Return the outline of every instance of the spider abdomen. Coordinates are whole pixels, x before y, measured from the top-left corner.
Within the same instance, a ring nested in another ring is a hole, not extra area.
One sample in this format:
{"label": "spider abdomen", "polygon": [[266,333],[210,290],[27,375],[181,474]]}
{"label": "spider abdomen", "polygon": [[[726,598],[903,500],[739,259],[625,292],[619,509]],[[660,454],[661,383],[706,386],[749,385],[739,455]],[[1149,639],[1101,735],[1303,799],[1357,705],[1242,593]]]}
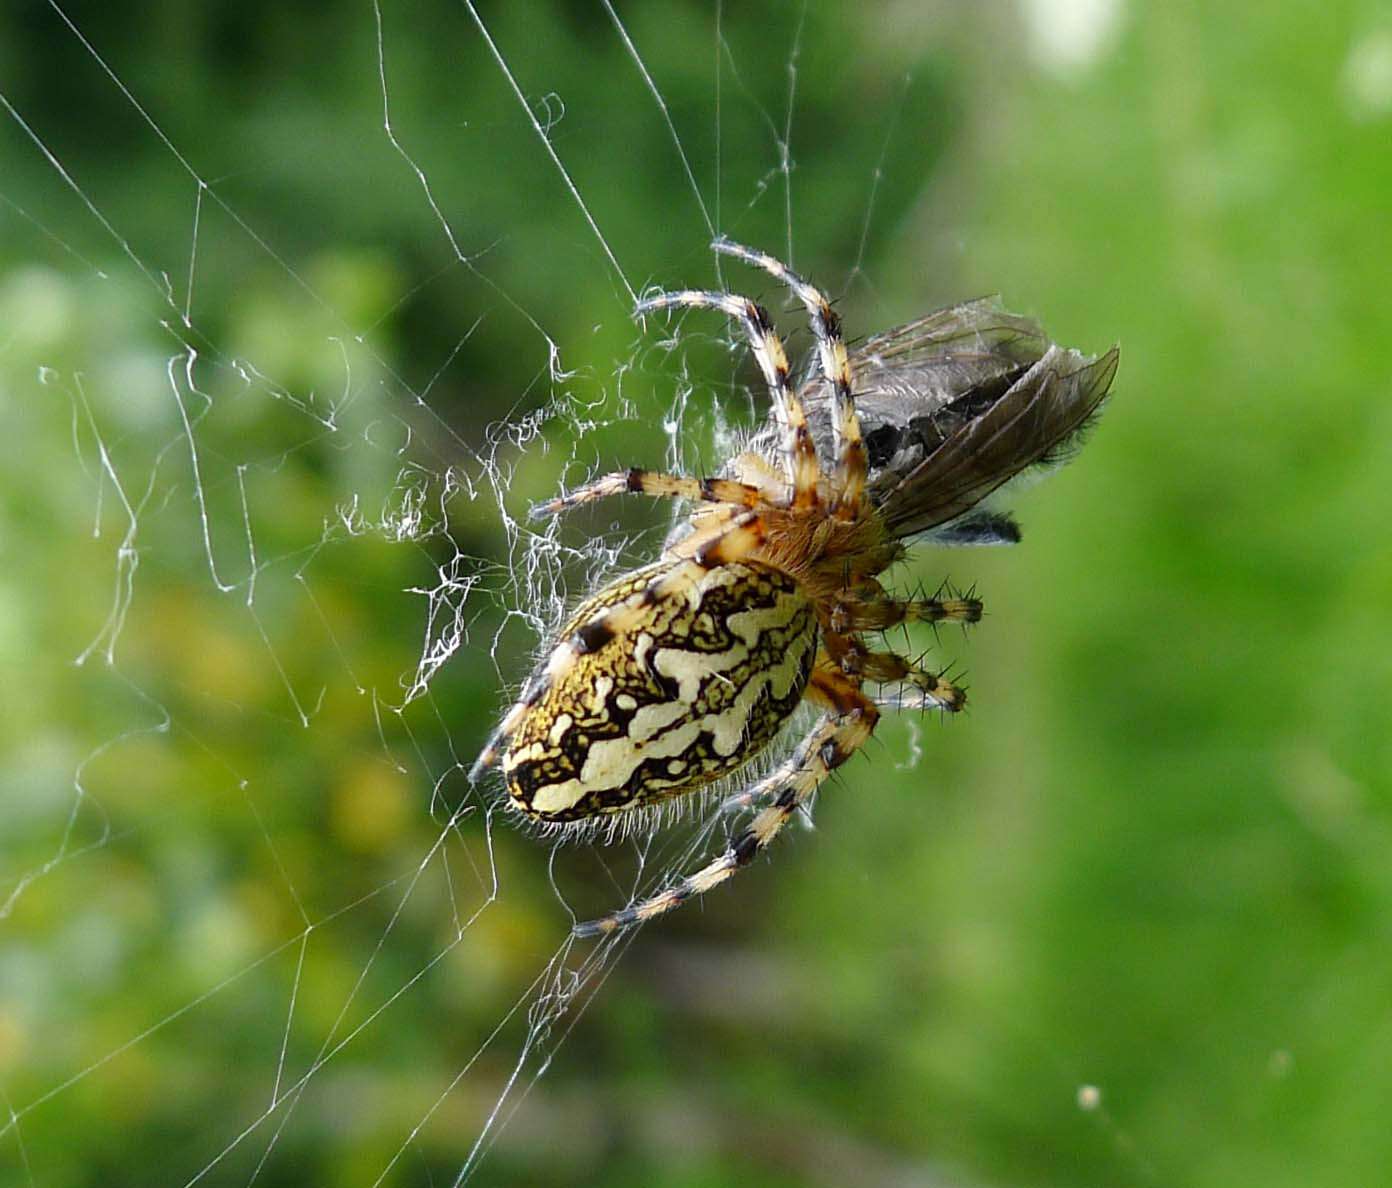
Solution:
{"label": "spider abdomen", "polygon": [[579,821],[653,804],[697,789],[743,766],[769,743],[803,697],[818,644],[814,609],[791,576],[749,560],[705,570],[686,561],[667,560],[626,575],[584,602],[564,628],[535,694],[522,706],[501,759],[512,804],[525,815],[546,824]]}

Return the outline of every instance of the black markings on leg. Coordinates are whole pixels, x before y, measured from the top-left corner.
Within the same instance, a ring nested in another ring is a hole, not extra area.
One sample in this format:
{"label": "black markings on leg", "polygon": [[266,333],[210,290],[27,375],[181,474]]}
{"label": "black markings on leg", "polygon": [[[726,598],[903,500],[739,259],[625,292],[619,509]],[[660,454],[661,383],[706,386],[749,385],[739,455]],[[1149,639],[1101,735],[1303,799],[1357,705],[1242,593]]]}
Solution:
{"label": "black markings on leg", "polygon": [[842,336],[841,320],[838,314],[827,303],[824,302],[811,306],[810,312],[812,328],[815,335],[820,339],[839,340]]}
{"label": "black markings on leg", "polygon": [[846,762],[850,755],[838,743],[834,737],[823,744],[820,754],[821,759],[828,771],[833,771]]}
{"label": "black markings on leg", "polygon": [[571,933],[578,938],[587,938],[602,935],[606,935],[630,926],[638,922],[639,918],[635,910],[630,908],[619,911],[598,919],[577,924],[573,928]]}
{"label": "black markings on leg", "polygon": [[761,847],[758,837],[751,830],[745,830],[732,846],[730,852],[736,865],[742,867],[748,864],[759,851]]}
{"label": "black markings on leg", "polygon": [[736,519],[717,535],[699,546],[693,554],[693,561],[704,569],[709,570],[744,558],[764,543],[766,536],[763,520],[758,513],[745,513]]}
{"label": "black markings on leg", "polygon": [[771,317],[765,307],[751,300],[746,300],[746,306],[747,312],[745,316],[748,324],[764,335],[773,333],[774,327]]}

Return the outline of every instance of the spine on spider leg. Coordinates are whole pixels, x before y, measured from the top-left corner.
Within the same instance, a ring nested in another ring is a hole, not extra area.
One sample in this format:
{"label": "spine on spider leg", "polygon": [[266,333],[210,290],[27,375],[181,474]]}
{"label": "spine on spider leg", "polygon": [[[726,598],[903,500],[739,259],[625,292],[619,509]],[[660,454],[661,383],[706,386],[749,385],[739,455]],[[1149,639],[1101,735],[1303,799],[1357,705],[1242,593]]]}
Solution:
{"label": "spine on spider leg", "polygon": [[836,603],[831,613],[830,624],[833,630],[841,633],[848,632],[884,631],[904,623],[923,622],[929,623],[954,622],[965,624],[979,622],[983,612],[983,603],[970,591],[962,595],[945,589],[931,597],[920,596],[902,600],[891,598],[883,594],[865,598],[845,597]]}

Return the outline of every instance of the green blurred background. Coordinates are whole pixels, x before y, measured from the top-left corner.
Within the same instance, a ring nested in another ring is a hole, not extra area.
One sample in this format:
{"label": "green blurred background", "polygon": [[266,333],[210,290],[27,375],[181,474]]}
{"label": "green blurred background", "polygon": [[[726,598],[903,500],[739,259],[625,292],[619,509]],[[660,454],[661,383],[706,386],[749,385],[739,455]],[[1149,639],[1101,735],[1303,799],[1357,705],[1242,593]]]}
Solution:
{"label": "green blurred background", "polygon": [[[571,952],[582,996],[526,1049],[527,1014],[569,919],[617,905],[634,873],[628,848],[552,850],[487,812],[462,775],[561,597],[584,589],[587,559],[508,536],[489,477],[513,514],[596,464],[663,463],[684,360],[696,381],[682,426],[686,461],[710,460],[723,411],[748,424],[747,368],[693,318],[690,356],[659,351],[628,322],[626,293],[463,6],[386,3],[380,23],[393,133],[429,179],[430,198],[383,128],[376,19],[370,4],[80,4],[63,9],[131,94],[126,98],[57,10],[23,1],[0,14],[0,509],[0,1119],[0,1184],[449,1185],[484,1134],[478,1184],[1374,1185],[1392,1177],[1392,745],[1389,741],[1392,473],[1392,10],[1386,5],[1084,3],[744,6],[706,4],[624,5],[624,23],[664,99],[715,226],[783,253],[838,294],[851,333],[880,329],[948,301],[995,290],[1070,346],[1123,349],[1115,400],[1077,463],[1016,502],[1026,538],[1015,550],[918,554],[905,581],[979,583],[989,617],[941,648],[970,671],[973,710],[952,723],[894,721],[766,863],[602,961]],[[714,283],[708,229],[659,111],[602,5],[485,4],[482,14],[632,286]],[[565,525],[561,546],[601,539],[623,563],[653,554],[662,511],[625,503]],[[422,697],[397,714],[422,652],[455,619],[426,613],[445,570],[469,636]],[[520,449],[498,423],[534,416],[540,432]],[[484,1131],[521,1054],[519,1087]],[[681,848],[654,850],[649,879]]]}

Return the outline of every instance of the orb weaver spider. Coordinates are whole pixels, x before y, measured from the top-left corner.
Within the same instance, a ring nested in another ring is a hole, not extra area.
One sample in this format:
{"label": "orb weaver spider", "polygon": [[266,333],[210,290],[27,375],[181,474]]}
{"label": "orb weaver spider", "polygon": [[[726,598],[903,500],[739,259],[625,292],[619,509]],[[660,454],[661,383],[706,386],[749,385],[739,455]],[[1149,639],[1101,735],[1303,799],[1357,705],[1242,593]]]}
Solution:
{"label": "orb weaver spider", "polygon": [[804,700],[821,714],[789,756],[734,799],[759,810],[710,863],[653,896],[573,929],[580,936],[606,934],[661,915],[725,882],[768,846],[836,769],[866,743],[886,706],[958,712],[966,702],[962,689],[914,659],[870,646],[865,637],[911,621],[975,623],[983,608],[973,596],[895,598],[878,580],[918,536],[950,544],[1015,542],[1020,534],[1010,517],[980,507],[986,497],[1022,471],[1060,461],[1104,400],[1116,371],[1118,350],[1093,359],[1050,343],[1034,322],[1004,312],[990,299],[950,307],[847,348],[837,315],[822,292],[768,254],[720,238],[712,248],[771,274],[805,306],[816,345],[816,368],[801,385],[793,383],[784,347],[766,310],[749,298],[713,291],[658,292],[638,302],[635,317],[685,308],[718,310],[742,327],[772,398],[771,424],[716,477],[699,478],[634,468],[606,475],[533,509],[544,516],[623,492],[689,500],[697,507],[656,562],[614,580],[579,605],[478,758],[472,776],[499,764],[511,806],[529,821],[554,830],[609,822],[699,791],[751,764]]}

